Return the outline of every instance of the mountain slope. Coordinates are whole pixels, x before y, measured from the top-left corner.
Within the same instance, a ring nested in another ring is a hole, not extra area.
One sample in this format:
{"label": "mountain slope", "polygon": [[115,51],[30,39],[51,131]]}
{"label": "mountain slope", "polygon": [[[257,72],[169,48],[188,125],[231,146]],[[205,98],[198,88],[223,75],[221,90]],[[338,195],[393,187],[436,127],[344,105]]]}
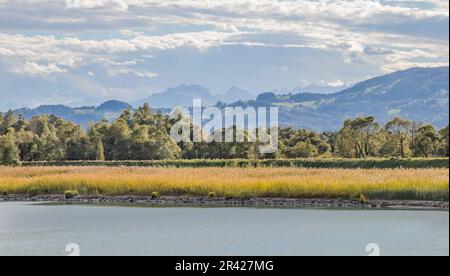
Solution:
{"label": "mountain slope", "polygon": [[115,119],[126,109],[131,108],[130,104],[118,101],[108,101],[97,107],[93,106],[73,108],[62,105],[46,105],[31,109],[25,108],[14,110],[14,112],[17,116],[21,114],[24,118],[29,119],[35,116],[44,115],[54,115],[81,125],[88,128],[89,123],[93,123],[98,122],[104,119]]}
{"label": "mountain slope", "polygon": [[396,116],[400,116],[408,119],[422,122],[431,123],[438,127],[448,126],[449,116],[449,67],[443,67],[439,68],[416,68],[398,72],[367,80],[341,92],[327,95],[306,93],[284,96],[277,96],[267,93],[260,97],[253,104],[258,106],[263,105],[280,106],[280,118],[281,124],[296,127],[302,127],[320,130],[337,130],[347,118],[372,115],[383,123]]}
{"label": "mountain slope", "polygon": [[248,91],[235,87],[231,87],[223,96],[219,96],[220,100],[223,102],[227,103],[231,103],[239,101],[247,101],[255,98],[254,97],[254,96],[249,93]]}
{"label": "mountain slope", "polygon": [[184,107],[192,106],[193,99],[202,99],[203,105],[212,105],[216,104],[220,99],[211,94],[209,90],[200,86],[196,85],[184,85],[186,84],[176,87],[167,89],[166,91],[159,93],[153,94],[146,98],[132,103],[134,107],[147,103],[154,108],[173,108],[181,106],[186,106]]}
{"label": "mountain slope", "polygon": [[332,86],[322,85],[324,86],[318,85],[307,85],[309,86],[295,88],[292,92],[293,94],[297,94],[303,92],[313,93],[322,94],[330,94],[339,92],[345,89],[346,87],[345,85],[341,86]]}

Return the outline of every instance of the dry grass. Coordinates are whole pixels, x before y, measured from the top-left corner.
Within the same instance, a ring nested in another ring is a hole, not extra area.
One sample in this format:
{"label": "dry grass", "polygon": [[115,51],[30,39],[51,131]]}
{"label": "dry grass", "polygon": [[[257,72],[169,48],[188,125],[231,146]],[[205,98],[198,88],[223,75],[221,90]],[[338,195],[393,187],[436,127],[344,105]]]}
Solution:
{"label": "dry grass", "polygon": [[68,190],[75,190],[81,194],[120,195],[150,195],[154,192],[164,195],[176,195],[207,196],[213,193],[219,197],[238,197],[242,198],[263,197],[308,198],[358,198],[363,195],[372,199],[406,199],[429,200],[448,200],[449,186],[449,169],[354,169],[350,170],[340,169],[259,168],[188,168],[184,169],[121,167],[28,167],[19,168],[0,167],[0,191],[12,194],[63,194]]}

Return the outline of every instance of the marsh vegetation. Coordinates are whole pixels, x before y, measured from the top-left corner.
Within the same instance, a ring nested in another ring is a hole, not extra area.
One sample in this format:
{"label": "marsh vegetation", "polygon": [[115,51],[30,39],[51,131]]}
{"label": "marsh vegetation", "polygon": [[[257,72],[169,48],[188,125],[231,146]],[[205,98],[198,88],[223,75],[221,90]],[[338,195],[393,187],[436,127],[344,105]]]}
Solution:
{"label": "marsh vegetation", "polygon": [[45,194],[64,194],[70,191],[70,195],[109,195],[176,196],[221,197],[246,198],[328,198],[359,199],[434,200],[448,201],[449,189],[449,169],[312,169],[290,168],[169,168],[111,167],[0,167],[0,190],[10,194],[26,194],[30,195]]}

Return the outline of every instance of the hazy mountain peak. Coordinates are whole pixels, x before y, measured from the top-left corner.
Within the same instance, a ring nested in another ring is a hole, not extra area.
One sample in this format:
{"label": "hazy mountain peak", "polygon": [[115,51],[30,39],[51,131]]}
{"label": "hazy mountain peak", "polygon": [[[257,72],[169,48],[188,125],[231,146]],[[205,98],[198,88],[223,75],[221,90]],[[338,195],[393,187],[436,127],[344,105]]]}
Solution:
{"label": "hazy mountain peak", "polygon": [[113,100],[109,100],[98,106],[96,109],[97,112],[108,112],[106,111],[113,112],[120,112],[127,109],[131,109],[133,107],[127,103],[121,101]]}
{"label": "hazy mountain peak", "polygon": [[162,92],[153,94],[146,98],[133,103],[133,106],[141,105],[147,103],[154,108],[173,108],[181,106],[192,106],[193,99],[201,99],[204,105],[214,105],[219,99],[212,95],[209,90],[199,85],[191,85],[183,84],[178,86],[170,88]]}
{"label": "hazy mountain peak", "polygon": [[210,94],[209,90],[199,85],[193,85],[181,84],[183,85],[178,85],[180,86],[170,88],[163,92],[161,93],[172,93],[179,94],[179,93],[195,95],[206,95]]}
{"label": "hazy mountain peak", "polygon": [[231,103],[239,101],[247,101],[253,99],[254,97],[249,91],[233,86],[227,90],[223,96],[221,96],[221,101],[227,103]]}
{"label": "hazy mountain peak", "polygon": [[254,97],[247,91],[236,87],[232,87],[223,95],[213,95],[208,89],[198,85],[191,85],[183,84],[178,86],[170,88],[162,92],[153,94],[146,98],[133,103],[133,107],[147,102],[152,108],[173,108],[181,106],[188,107],[192,105],[194,99],[201,99],[204,106],[212,106],[220,101],[229,103],[241,100],[247,101]]}

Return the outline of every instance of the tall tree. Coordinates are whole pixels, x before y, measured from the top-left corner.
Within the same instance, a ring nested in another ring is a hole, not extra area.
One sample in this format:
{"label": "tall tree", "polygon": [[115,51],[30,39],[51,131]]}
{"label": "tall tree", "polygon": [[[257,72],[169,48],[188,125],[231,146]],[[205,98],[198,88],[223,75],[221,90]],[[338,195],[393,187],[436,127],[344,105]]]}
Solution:
{"label": "tall tree", "polygon": [[0,137],[0,164],[5,165],[19,165],[20,163],[20,152],[15,140],[14,131],[13,129],[8,129],[8,134],[1,136]]}
{"label": "tall tree", "polygon": [[129,140],[130,130],[128,126],[128,123],[123,120],[119,119],[112,123],[106,134],[105,140],[108,141],[109,152],[106,154],[109,155],[108,159],[117,160],[125,160],[130,159],[131,155],[130,154],[130,145]]}
{"label": "tall tree", "polygon": [[26,121],[22,114],[21,113],[18,117],[16,122],[14,123],[13,128],[17,131],[22,131],[20,130],[25,129],[26,125]]}
{"label": "tall tree", "polygon": [[399,151],[398,151],[401,157],[404,158],[406,157],[406,149],[407,145],[406,145],[412,126],[412,122],[399,118],[401,117],[397,117],[392,120],[388,122],[385,128],[388,133],[390,134],[393,139],[397,141]]}
{"label": "tall tree", "polygon": [[447,128],[442,129],[439,133],[439,148],[438,153],[439,155],[449,157],[449,126],[445,127]]}
{"label": "tall tree", "polygon": [[87,154],[89,160],[105,161],[106,159],[105,154],[105,150],[102,138],[102,135],[98,132],[96,130],[94,126],[91,126],[91,128],[88,134],[89,139],[91,147],[90,148],[88,156]]}
{"label": "tall tree", "polygon": [[0,136],[1,134],[5,134],[7,133],[9,129],[13,127],[16,121],[16,119],[14,114],[12,110],[9,110],[4,117],[0,126]]}
{"label": "tall tree", "polygon": [[415,146],[415,150],[414,151],[418,157],[423,157],[428,158],[432,156],[436,149],[437,144],[438,140],[438,136],[434,127],[430,125],[426,125],[421,127],[417,130]]}
{"label": "tall tree", "polygon": [[103,143],[101,137],[98,136],[94,139],[96,140],[95,145],[95,151],[96,157],[95,155],[95,160],[99,161],[103,161],[105,160],[105,156]]}
{"label": "tall tree", "polygon": [[35,134],[31,132],[24,129],[22,129],[16,132],[16,143],[20,151],[20,160],[25,161],[33,161],[33,153],[35,146],[36,146],[34,142]]}
{"label": "tall tree", "polygon": [[146,125],[150,126],[154,125],[154,115],[150,108],[150,107],[146,102],[145,104],[137,109],[133,116],[133,119],[136,124],[141,125]]}
{"label": "tall tree", "polygon": [[357,118],[353,120],[348,120],[344,123],[344,127],[341,130],[338,136],[338,143],[341,151],[345,151],[344,155],[348,155],[348,152],[355,151],[357,159],[358,157],[366,158],[372,156],[374,156],[376,151],[375,148],[378,141],[377,136],[379,133],[380,127],[378,123],[376,122],[374,117],[363,117],[361,118]]}

